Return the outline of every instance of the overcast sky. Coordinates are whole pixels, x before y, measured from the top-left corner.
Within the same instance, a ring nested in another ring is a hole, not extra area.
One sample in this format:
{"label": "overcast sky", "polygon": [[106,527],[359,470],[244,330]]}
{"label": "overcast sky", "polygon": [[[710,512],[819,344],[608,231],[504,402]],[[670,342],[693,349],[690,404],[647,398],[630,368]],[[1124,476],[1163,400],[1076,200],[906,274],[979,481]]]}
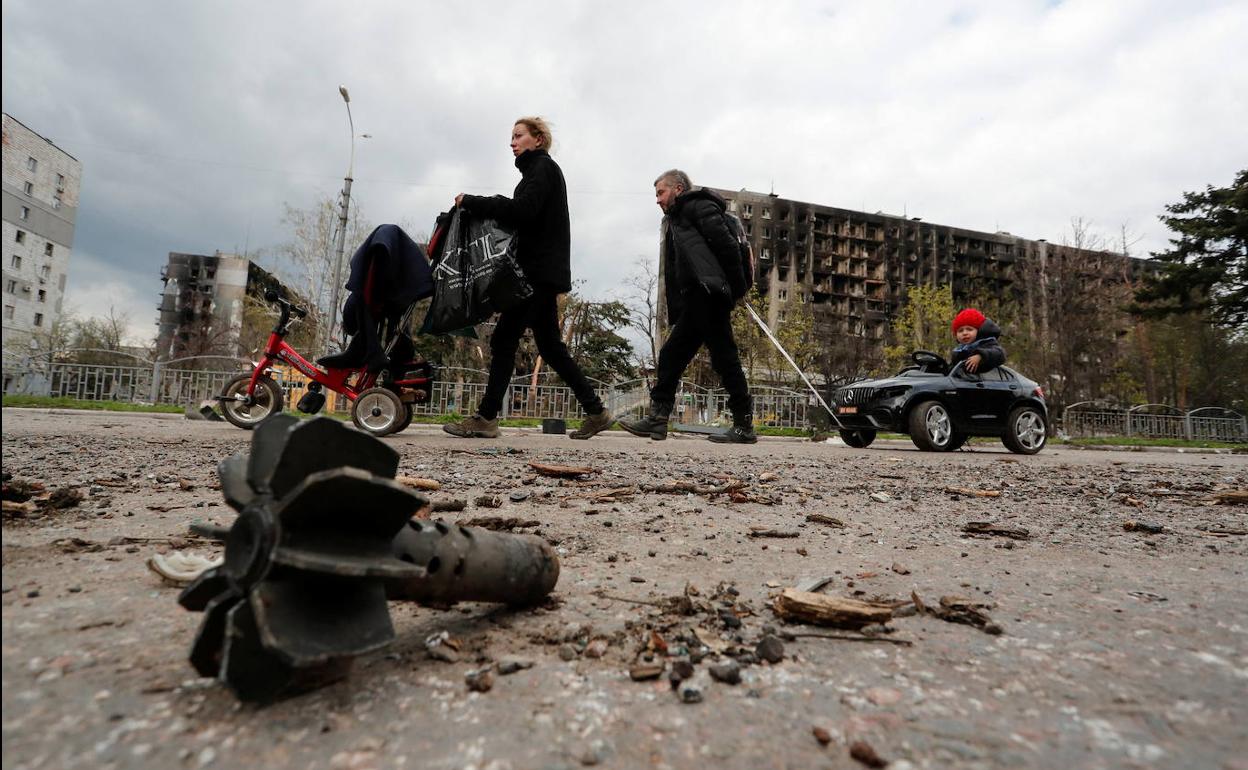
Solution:
{"label": "overcast sky", "polygon": [[272,251],[290,237],[281,223],[284,203],[301,208],[337,193],[348,164],[349,134],[339,83],[349,87],[357,138],[353,197],[369,222],[410,222],[425,230],[458,192],[509,194],[519,178],[507,145],[513,118],[538,113],[554,123],[556,156],[568,180],[573,232],[573,272],[590,298],[609,298],[639,258],[655,258],[659,216],[650,183],[664,168],[682,166],[697,184],[767,192],[814,203],[922,217],[930,222],[1060,241],[1077,215],[1111,239],[1126,225],[1140,254],[1166,245],[1157,216],[1184,191],[1227,185],[1248,157],[1248,2],[1102,0],[943,2],[472,2],[217,2],[5,0],[3,8],[3,109],[83,162],[83,183],[68,284],[68,304],[83,317],[128,311],[135,341],[154,337],[161,268],[169,252]]}

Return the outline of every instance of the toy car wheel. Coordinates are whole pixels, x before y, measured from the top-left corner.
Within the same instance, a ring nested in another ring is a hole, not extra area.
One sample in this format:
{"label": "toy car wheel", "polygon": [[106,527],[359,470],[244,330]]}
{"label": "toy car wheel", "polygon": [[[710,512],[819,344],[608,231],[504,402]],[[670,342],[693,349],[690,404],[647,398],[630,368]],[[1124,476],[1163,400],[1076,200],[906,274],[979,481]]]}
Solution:
{"label": "toy car wheel", "polygon": [[393,391],[383,387],[375,387],[364,391],[356,399],[352,408],[352,419],[356,427],[374,436],[381,437],[396,431],[407,415],[407,408]]}
{"label": "toy car wheel", "polygon": [[405,403],[404,406],[406,411],[406,415],[398,424],[392,432],[397,433],[406,429],[412,421],[414,413],[413,405]]}
{"label": "toy car wheel", "polygon": [[227,421],[240,428],[250,430],[270,415],[282,412],[284,398],[282,389],[272,378],[263,375],[258,378],[252,396],[248,397],[246,392],[251,380],[251,374],[243,374],[229,381],[223,390],[219,402],[223,414]]}
{"label": "toy car wheel", "polygon": [[840,430],[839,435],[846,445],[855,448],[864,448],[869,446],[875,439],[878,431],[866,429],[861,430]]}
{"label": "toy car wheel", "polygon": [[910,436],[917,447],[924,451],[950,451],[955,433],[948,409],[940,401],[930,400],[919,404],[910,412],[908,423]]}
{"label": "toy car wheel", "polygon": [[1023,454],[1037,454],[1047,443],[1047,430],[1044,418],[1039,410],[1031,406],[1020,406],[1011,411],[1006,424],[1006,430],[1002,437],[1003,444],[1012,452]]}

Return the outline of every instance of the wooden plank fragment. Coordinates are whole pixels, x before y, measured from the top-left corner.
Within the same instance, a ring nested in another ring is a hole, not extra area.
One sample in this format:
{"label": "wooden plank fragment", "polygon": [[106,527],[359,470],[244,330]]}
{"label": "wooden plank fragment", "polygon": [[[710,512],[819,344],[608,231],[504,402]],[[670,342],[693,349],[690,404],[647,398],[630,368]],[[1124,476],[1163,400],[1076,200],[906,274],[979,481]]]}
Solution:
{"label": "wooden plank fragment", "polygon": [[406,476],[396,476],[395,481],[407,487],[429,491],[439,491],[442,485],[437,480]]}
{"label": "wooden plank fragment", "polygon": [[891,608],[852,599],[799,591],[793,588],[787,588],[773,601],[773,611],[783,619],[818,625],[846,628],[857,628],[890,620],[894,614]]}
{"label": "wooden plank fragment", "polygon": [[597,473],[597,470],[588,466],[573,466],[550,464],[535,462],[529,462],[528,464],[533,470],[542,475],[554,477],[569,477],[573,478],[585,475]]}
{"label": "wooden plank fragment", "polygon": [[963,532],[977,536],[998,536],[1021,540],[1030,539],[1030,532],[1025,528],[999,524],[991,522],[968,522],[963,528]]}

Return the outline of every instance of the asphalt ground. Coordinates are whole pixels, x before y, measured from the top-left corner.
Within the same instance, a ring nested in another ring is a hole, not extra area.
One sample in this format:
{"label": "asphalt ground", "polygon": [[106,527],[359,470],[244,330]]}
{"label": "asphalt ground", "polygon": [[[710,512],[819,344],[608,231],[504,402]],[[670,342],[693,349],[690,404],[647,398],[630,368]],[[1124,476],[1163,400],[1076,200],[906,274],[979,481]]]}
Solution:
{"label": "asphalt ground", "polygon": [[[526,528],[556,545],[563,569],[553,602],[527,612],[469,603],[444,611],[391,602],[397,637],[387,650],[362,657],[343,681],[263,707],[240,703],[215,680],[198,678],[185,659],[199,621],[143,563],[151,554],[181,548],[212,557],[220,549],[185,539],[190,521],[232,522],[214,478],[216,462],[247,445],[250,435],[227,424],[122,414],[4,409],[2,467],[16,478],[84,493],[77,506],[4,518],[3,534],[3,762],[7,768],[295,767],[300,768],[860,768],[868,748],[895,768],[1246,768],[1248,709],[1248,536],[1248,506],[1219,503],[1219,495],[1248,488],[1248,458],[1241,455],[1048,449],[1031,458],[988,447],[942,455],[919,452],[901,442],[863,450],[791,440],[730,447],[683,435],[656,443],[613,432],[582,443],[529,430],[506,430],[498,440],[461,440],[420,428],[384,440],[401,454],[400,474],[439,480],[433,499],[470,501],[452,520],[488,515],[539,522]],[[928,606],[955,594],[981,605],[1001,634],[903,609],[872,638],[828,639],[799,634],[861,634],[781,621],[770,608],[775,594],[810,577],[829,577],[824,595],[901,602],[916,594]],[[627,672],[647,653],[667,669],[702,645],[719,650],[694,665],[684,696],[665,679],[633,682]],[[466,673],[512,659],[534,664],[477,693],[465,686]],[[737,503],[724,494],[644,491],[670,481],[693,482],[705,492],[730,477],[746,483]],[[535,474],[528,462],[589,465],[594,474],[564,481]],[[460,643],[458,663],[432,659],[424,640],[444,630]],[[768,632],[784,641],[780,661],[751,661],[749,653]],[[970,521],[1027,531],[1026,539],[965,534]],[[741,684],[712,680],[709,670],[734,655],[741,661]],[[708,611],[672,612],[665,599],[692,594]],[[471,504],[479,495],[501,495],[503,507],[484,511]],[[841,521],[844,527],[807,521],[811,513]],[[1161,528],[1160,533],[1124,529],[1128,521]],[[762,529],[797,537],[758,537]],[[604,491],[632,490],[602,502]],[[656,634],[670,654],[654,653]]]}

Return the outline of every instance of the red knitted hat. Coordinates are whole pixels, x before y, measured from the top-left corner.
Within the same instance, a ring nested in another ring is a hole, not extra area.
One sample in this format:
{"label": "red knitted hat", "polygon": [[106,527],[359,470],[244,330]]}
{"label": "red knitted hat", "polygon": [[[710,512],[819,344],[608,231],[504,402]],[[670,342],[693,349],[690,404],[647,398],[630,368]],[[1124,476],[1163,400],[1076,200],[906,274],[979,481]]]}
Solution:
{"label": "red knitted hat", "polygon": [[973,308],[966,308],[959,312],[955,317],[952,323],[952,330],[956,333],[957,329],[963,326],[970,326],[979,329],[986,319],[983,313]]}

